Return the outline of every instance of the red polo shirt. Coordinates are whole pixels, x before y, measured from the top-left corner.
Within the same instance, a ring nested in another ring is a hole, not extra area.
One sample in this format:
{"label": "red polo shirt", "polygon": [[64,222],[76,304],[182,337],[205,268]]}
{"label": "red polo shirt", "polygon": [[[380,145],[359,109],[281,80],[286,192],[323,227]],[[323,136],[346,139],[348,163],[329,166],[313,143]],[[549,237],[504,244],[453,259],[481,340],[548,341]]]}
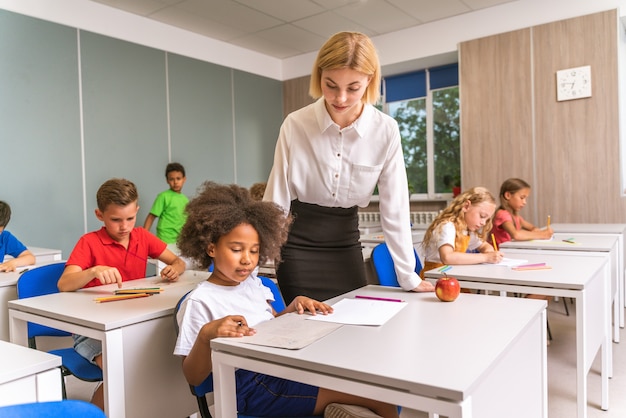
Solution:
{"label": "red polo shirt", "polygon": [[[128,250],[109,236],[104,227],[99,230],[88,233],[81,237],[72,251],[66,265],[76,265],[85,270],[97,265],[104,265],[117,268],[122,276],[123,281],[135,280],[145,277],[148,257],[157,259],[166,248],[166,244],[148,231],[140,227],[135,227],[130,234]],[[100,285],[100,281],[94,277],[84,288]]]}

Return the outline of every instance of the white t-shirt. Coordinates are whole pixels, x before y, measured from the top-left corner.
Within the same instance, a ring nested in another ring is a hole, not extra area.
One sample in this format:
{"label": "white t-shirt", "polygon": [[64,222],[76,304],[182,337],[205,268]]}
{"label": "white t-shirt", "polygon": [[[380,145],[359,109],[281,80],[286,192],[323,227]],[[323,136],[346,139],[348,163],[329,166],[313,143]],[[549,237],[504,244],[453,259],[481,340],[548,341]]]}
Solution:
{"label": "white t-shirt", "polygon": [[176,343],[174,354],[184,356],[188,355],[194,344],[201,327],[213,320],[222,318],[229,315],[242,315],[250,327],[274,318],[270,303],[274,301],[274,297],[270,289],[263,285],[260,279],[253,274],[237,286],[222,286],[205,281],[199,284],[184,300],[177,314],[177,321],[179,325],[179,333]]}
{"label": "white t-shirt", "polygon": [[412,290],[422,281],[415,272],[415,259],[411,232],[408,185],[400,135],[397,123],[394,119],[368,104],[364,106],[361,116],[351,125],[342,129],[333,121],[325,107],[324,97],[315,102],[288,115],[281,127],[275,150],[274,163],[267,183],[264,200],[276,202],[288,213],[291,201],[297,199],[302,202],[327,207],[366,207],[369,203],[375,188],[378,184],[381,224],[386,241],[393,259],[399,283],[406,290]]}
{"label": "white t-shirt", "polygon": [[[425,261],[440,263],[442,262],[439,253],[439,248],[444,245],[449,244],[453,249],[455,248],[456,232],[454,223],[450,222],[445,222],[433,231],[433,235],[430,241],[430,245],[425,250],[424,257]],[[470,241],[468,246],[468,250],[474,250],[480,247],[483,242],[475,233],[470,232]]]}

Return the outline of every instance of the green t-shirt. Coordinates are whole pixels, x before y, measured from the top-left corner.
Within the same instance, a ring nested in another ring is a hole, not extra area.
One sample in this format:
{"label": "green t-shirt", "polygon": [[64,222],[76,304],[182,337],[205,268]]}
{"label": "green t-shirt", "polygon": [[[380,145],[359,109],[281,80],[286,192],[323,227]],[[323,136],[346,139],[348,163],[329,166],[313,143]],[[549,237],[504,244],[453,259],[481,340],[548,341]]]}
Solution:
{"label": "green t-shirt", "polygon": [[169,189],[158,194],[151,208],[150,213],[158,218],[158,223],[156,229],[156,233],[157,237],[166,243],[176,243],[177,238],[186,220],[186,216],[184,210],[189,200],[183,193],[177,193]]}

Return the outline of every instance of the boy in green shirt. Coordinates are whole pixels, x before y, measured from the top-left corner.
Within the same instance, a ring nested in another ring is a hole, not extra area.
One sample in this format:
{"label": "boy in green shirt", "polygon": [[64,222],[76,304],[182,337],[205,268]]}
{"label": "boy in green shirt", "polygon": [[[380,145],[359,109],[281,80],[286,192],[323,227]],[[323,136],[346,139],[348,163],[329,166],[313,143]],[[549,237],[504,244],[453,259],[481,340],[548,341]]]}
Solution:
{"label": "boy in green shirt", "polygon": [[149,231],[153,222],[158,216],[159,220],[156,229],[156,236],[167,244],[175,244],[178,236],[185,222],[186,218],[184,210],[188,202],[188,197],[181,192],[186,179],[185,170],[181,164],[173,162],[167,165],[165,173],[167,182],[171,188],[158,194],[144,223],[144,228]]}

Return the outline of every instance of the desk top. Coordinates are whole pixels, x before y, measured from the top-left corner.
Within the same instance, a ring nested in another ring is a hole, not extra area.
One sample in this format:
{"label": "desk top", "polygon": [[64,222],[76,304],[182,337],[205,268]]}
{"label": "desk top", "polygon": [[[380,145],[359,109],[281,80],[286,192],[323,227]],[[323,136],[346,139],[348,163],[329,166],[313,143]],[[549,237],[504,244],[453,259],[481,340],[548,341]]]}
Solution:
{"label": "desk top", "polygon": [[61,358],[55,355],[3,341],[0,341],[0,385],[11,381],[52,369],[61,365]]}
{"label": "desk top", "polygon": [[615,236],[599,234],[592,234],[560,233],[555,233],[552,240],[509,241],[501,244],[500,247],[505,254],[507,248],[540,249],[566,251],[589,251],[608,252],[613,250],[617,244],[618,238]]}
{"label": "desk top", "polygon": [[[428,396],[439,396],[460,401],[471,395],[474,388],[518,336],[546,307],[545,301],[515,299],[462,293],[454,303],[440,302],[433,293],[414,293],[395,288],[370,285],[329,301],[331,303],[356,294],[402,299],[410,303],[381,327],[346,325],[301,350],[288,350],[242,343],[233,338],[212,339],[211,348],[256,358],[272,363],[284,364],[329,375],[336,375],[377,384]],[[384,358],[384,361],[371,361]]]}
{"label": "desk top", "polygon": [[[365,243],[380,243],[384,242],[384,235],[381,231],[376,233],[366,234],[360,236],[360,242]],[[426,231],[424,230],[412,230],[412,239],[414,244],[422,242]]]}
{"label": "desk top", "polygon": [[[27,249],[36,257],[53,256],[57,256],[60,258],[62,254],[62,250],[58,249],[52,249],[48,248],[38,247],[27,246]],[[9,255],[5,255],[3,260],[7,260],[13,258],[13,257]]]}
{"label": "desk top", "polygon": [[626,223],[617,223],[613,224],[605,223],[554,223],[550,225],[554,232],[573,233],[609,233],[626,234]]}
{"label": "desk top", "polygon": [[[455,265],[445,273],[460,280],[475,282],[552,288],[582,290],[586,285],[608,262],[608,258],[605,256],[582,252],[574,258],[569,252],[542,252],[534,250],[519,250],[511,249],[509,258],[528,260],[528,264],[537,263],[546,263],[552,269],[540,270],[516,271],[507,266],[502,266],[490,264],[466,265]],[[434,279],[444,276],[437,268],[424,273],[425,277]]]}
{"label": "desk top", "polygon": [[0,288],[8,286],[15,286],[21,274],[27,270],[36,268],[44,265],[57,263],[62,261],[49,260],[42,262],[36,262],[36,264],[27,266],[19,267],[16,271],[10,272],[0,272]]}
{"label": "desk top", "polygon": [[9,301],[8,306],[12,309],[36,314],[103,331],[119,328],[136,323],[162,317],[173,313],[176,303],[186,292],[192,289],[200,282],[206,279],[210,273],[206,272],[187,270],[177,282],[167,283],[162,281],[159,276],[126,282],[124,282],[123,288],[151,287],[163,287],[163,292],[149,297],[116,301],[104,303],[97,303],[93,300],[98,297],[109,296],[117,289],[117,285],[107,285],[84,289],[74,292],[64,292],[24,299]]}

